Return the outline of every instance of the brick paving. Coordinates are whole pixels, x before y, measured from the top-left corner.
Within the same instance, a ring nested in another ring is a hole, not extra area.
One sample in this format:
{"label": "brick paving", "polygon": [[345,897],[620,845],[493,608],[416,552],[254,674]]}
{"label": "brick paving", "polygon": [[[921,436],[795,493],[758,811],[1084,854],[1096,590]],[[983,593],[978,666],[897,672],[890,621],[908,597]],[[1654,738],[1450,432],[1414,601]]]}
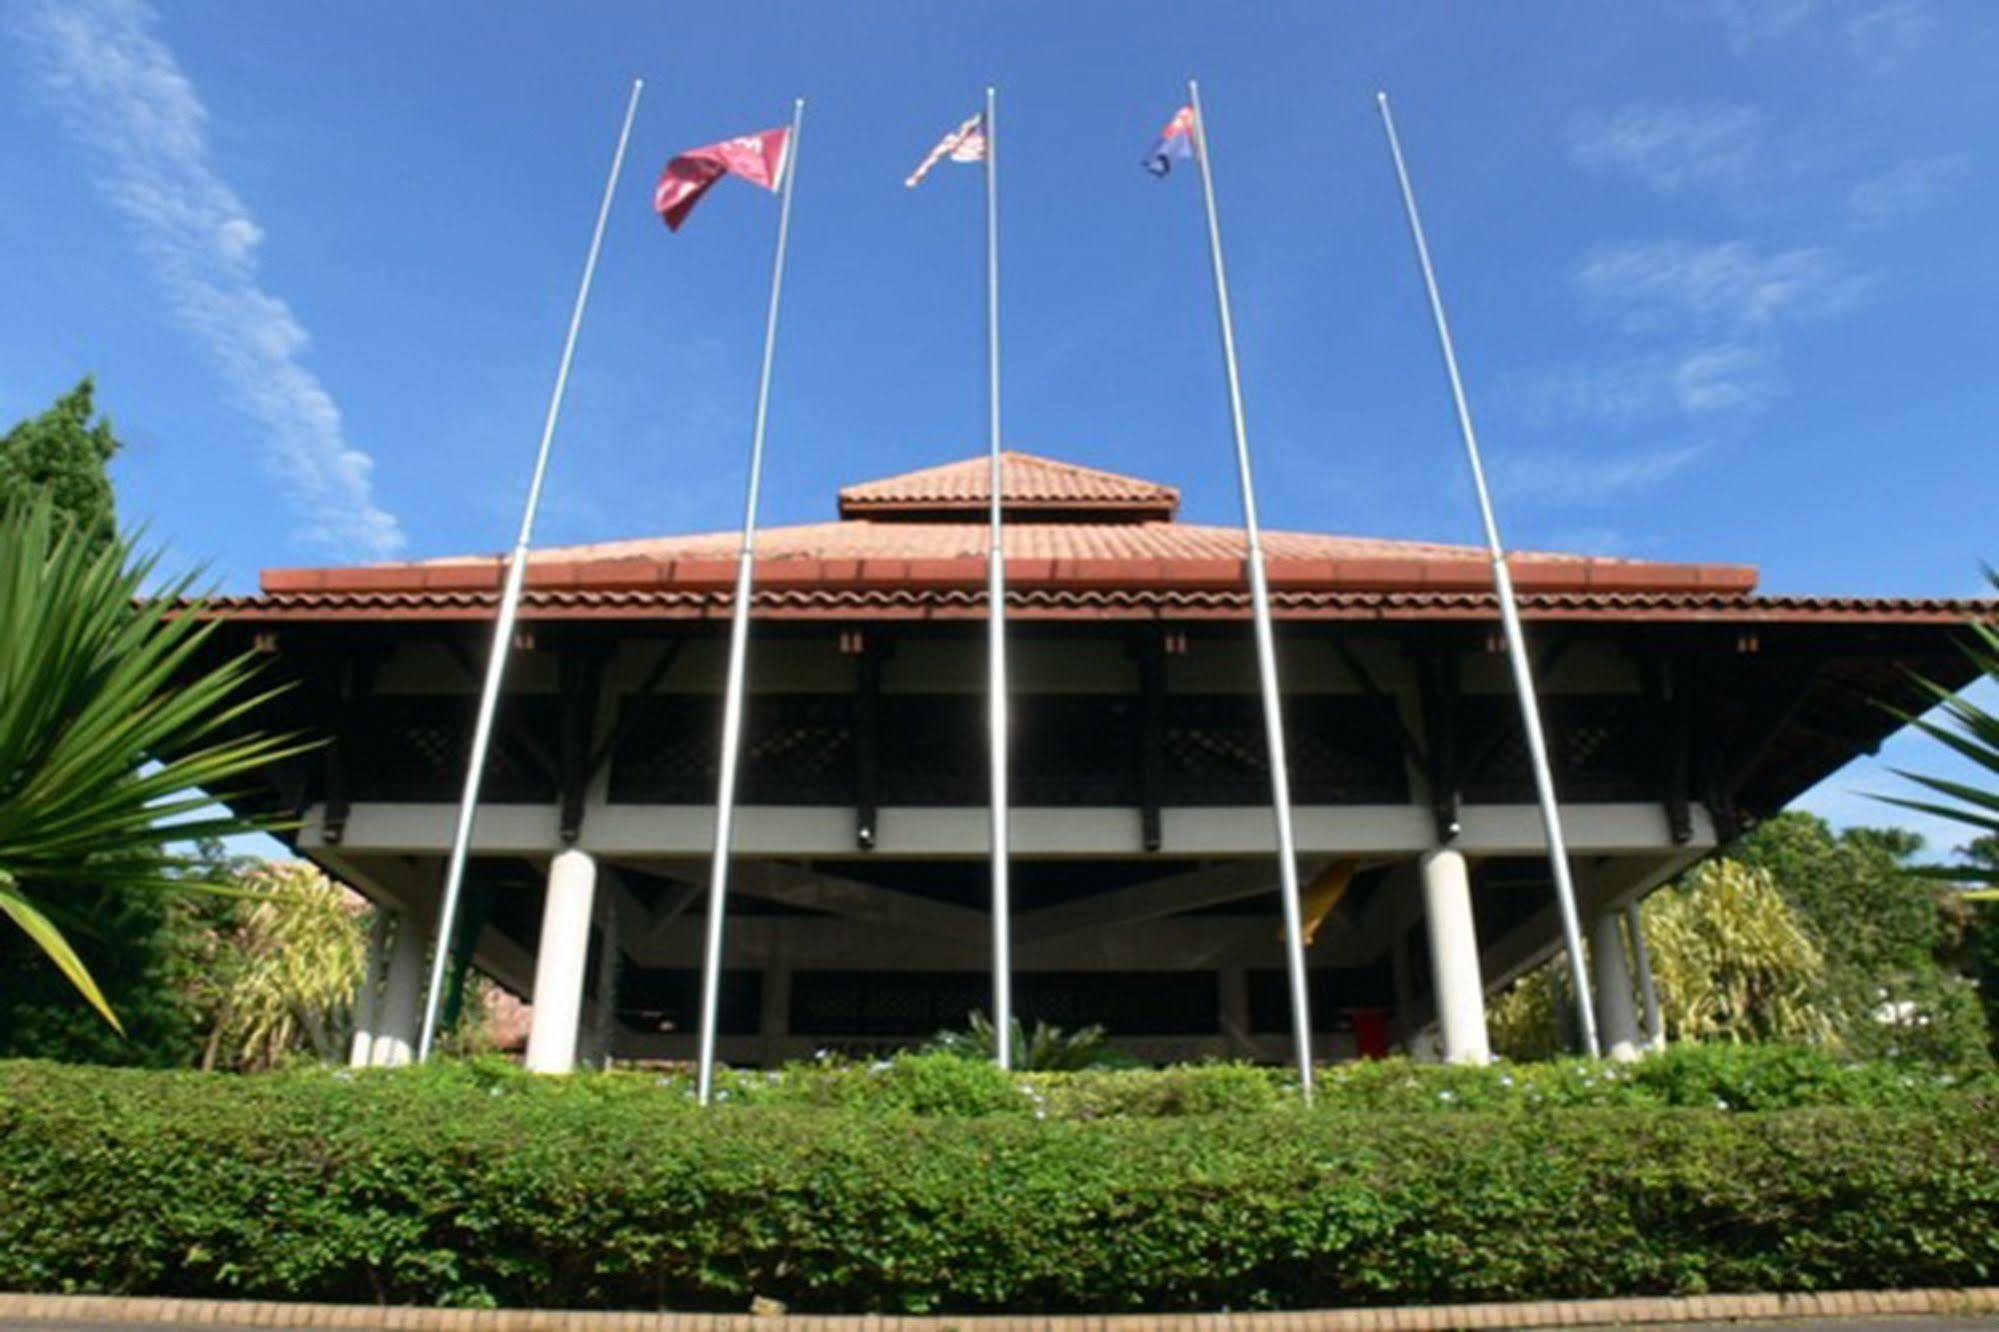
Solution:
{"label": "brick paving", "polygon": [[630,1313],[541,1310],[469,1310],[267,1302],[0,1294],[0,1327],[55,1332],[141,1332],[154,1328],[340,1328],[402,1332],[1450,1332],[1471,1328],[1603,1327],[1648,1324],[1721,1324],[1749,1320],[1874,1320],[1869,1327],[1894,1326],[1894,1320],[1926,1319],[1921,1332],[1998,1326],[1999,1287],[1977,1288],[1615,1299],[1320,1310],[1264,1313],[950,1316]]}

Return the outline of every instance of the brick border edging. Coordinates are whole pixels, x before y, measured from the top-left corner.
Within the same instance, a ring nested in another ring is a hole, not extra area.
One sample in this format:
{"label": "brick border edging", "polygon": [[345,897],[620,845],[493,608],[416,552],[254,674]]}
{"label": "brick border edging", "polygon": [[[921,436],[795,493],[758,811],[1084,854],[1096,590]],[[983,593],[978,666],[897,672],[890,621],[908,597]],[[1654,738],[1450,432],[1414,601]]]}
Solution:
{"label": "brick border edging", "polygon": [[10,1323],[83,1322],[226,1324],[253,1327],[381,1328],[409,1332],[788,1332],[1101,1332],[1446,1332],[1454,1330],[1732,1321],[1737,1320],[1982,1314],[1999,1312],[1999,1287],[1881,1291],[1652,1297],[1247,1313],[1070,1315],[773,1315],[539,1310],[462,1310],[419,1307],[0,1293],[0,1320]]}

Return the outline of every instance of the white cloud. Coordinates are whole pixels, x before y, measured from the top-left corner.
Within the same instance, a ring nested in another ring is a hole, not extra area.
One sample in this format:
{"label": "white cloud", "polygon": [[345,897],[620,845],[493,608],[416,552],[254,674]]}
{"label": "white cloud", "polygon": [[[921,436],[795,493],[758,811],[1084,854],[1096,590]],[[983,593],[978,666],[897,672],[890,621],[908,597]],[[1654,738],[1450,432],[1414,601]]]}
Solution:
{"label": "white cloud", "polygon": [[1928,210],[1969,172],[1969,157],[1964,154],[1950,154],[1908,160],[1883,173],[1855,184],[1848,193],[1849,210],[1856,223],[1863,226],[1883,226]]}
{"label": "white cloud", "polygon": [[93,165],[93,184],[128,221],[174,313],[218,365],[234,400],[266,430],[271,463],[301,515],[306,540],[338,554],[385,558],[402,549],[404,538],[397,519],[374,503],[369,479],[374,460],[346,441],[339,409],[316,375],[301,362],[310,337],[286,303],[263,287],[256,257],[264,232],[214,163],[206,133],[207,109],[171,50],[153,33],[159,15],[145,0],[39,0],[20,9],[13,30],[31,53],[40,88]]}
{"label": "white cloud", "polygon": [[1683,412],[1692,417],[1755,412],[1786,389],[1775,355],[1768,347],[1739,343],[1724,343],[1699,348],[1680,358],[1674,369],[1674,391],[1677,404]]}
{"label": "white cloud", "polygon": [[1578,422],[1626,429],[1677,415],[1691,421],[1749,415],[1761,410],[1787,389],[1774,349],[1762,343],[1724,341],[1693,346],[1676,352],[1637,356],[1604,364],[1571,366],[1552,371],[1528,385],[1521,397],[1528,422],[1541,427]]}
{"label": "white cloud", "polygon": [[1696,185],[1733,185],[1742,183],[1757,153],[1759,114],[1749,106],[1677,107],[1631,106],[1609,114],[1579,118],[1571,130],[1571,157],[1584,168],[1629,177],[1660,193],[1672,194]]}
{"label": "white cloud", "polygon": [[1854,306],[1874,283],[1870,275],[1847,272],[1830,252],[1817,246],[1761,255],[1747,242],[1733,241],[1698,247],[1677,240],[1656,243],[1601,247],[1590,252],[1576,273],[1576,283],[1588,302],[1611,313],[1628,331],[1654,331],[1682,325],[1729,330],[1757,330],[1785,319],[1815,318],[1838,313]]}
{"label": "white cloud", "polygon": [[1855,55],[1868,64],[1878,73],[1889,73],[1901,67],[1926,44],[1935,25],[1934,17],[1920,0],[1892,0],[1851,17],[1846,26],[1848,42]]}
{"label": "white cloud", "polygon": [[1640,452],[1597,451],[1502,455],[1493,466],[1495,487],[1515,499],[1537,503],[1570,505],[1613,502],[1656,487],[1686,471],[1710,451],[1705,441]]}

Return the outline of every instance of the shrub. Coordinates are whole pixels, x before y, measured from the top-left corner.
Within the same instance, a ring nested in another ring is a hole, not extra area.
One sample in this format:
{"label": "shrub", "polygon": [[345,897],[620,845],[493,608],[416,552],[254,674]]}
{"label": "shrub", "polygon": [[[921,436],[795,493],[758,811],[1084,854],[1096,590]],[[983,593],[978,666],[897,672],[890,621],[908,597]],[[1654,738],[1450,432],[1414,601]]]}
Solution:
{"label": "shrub", "polygon": [[[951,1111],[946,1116],[761,1103],[700,1111],[678,1086],[638,1077],[528,1078],[484,1064],[346,1076],[313,1071],[241,1077],[0,1064],[0,1288],[272,1298],[596,1307],[742,1308],[760,1294],[805,1310],[1165,1310],[1984,1283],[1999,1262],[1999,1100],[1963,1091],[1914,1109],[1821,1108],[1734,1114],[1639,1105],[1529,1113],[1359,1114],[1331,1094],[1319,1112],[1238,1113],[1234,1097],[1280,1096],[1272,1079],[1254,1093],[1249,1069],[1181,1070],[1169,1081],[1182,1105],[1229,1103],[1228,1113],[1038,1121],[1021,1112],[976,1113],[935,1064],[829,1070],[820,1085],[851,1090],[867,1077]],[[1356,1075],[1346,1087],[1387,1099],[1436,1071],[1387,1066]],[[1703,1093],[1719,1072],[1689,1061],[1647,1094]],[[1139,1096],[1124,1074],[1084,1074],[1068,1084],[1129,1104]],[[1440,1070],[1468,1089],[1485,1070]]]}
{"label": "shrub", "polygon": [[[1999,1093],[1999,1081],[1986,1065],[1954,1070],[1917,1062],[1864,1063],[1842,1060],[1816,1047],[1725,1045],[1675,1047],[1632,1065],[1578,1059],[1473,1067],[1418,1064],[1402,1058],[1325,1066],[1320,1072],[1316,1108],[1321,1113],[1527,1112],[1557,1108],[1668,1107],[1756,1110],[1819,1106],[1923,1108],[1977,1089]],[[928,1052],[863,1063],[829,1058],[772,1071],[723,1071],[717,1084],[719,1100],[736,1105],[861,1109],[937,1116],[1026,1115],[1061,1120],[1255,1114],[1299,1106],[1295,1081],[1287,1069],[1219,1062],[1154,1069],[1100,1069],[1007,1075],[987,1063]],[[632,1079],[684,1100],[693,1098],[692,1079],[681,1074],[655,1079],[615,1073],[610,1080]],[[487,1077],[522,1077],[481,1065]]]}
{"label": "shrub", "polygon": [[[1116,1063],[1119,1058],[1105,1046],[1106,1028],[1093,1024],[1072,1031],[1037,1019],[1031,1033],[1017,1016],[1009,1021],[1010,1067],[1022,1071],[1070,1071]],[[923,1049],[930,1053],[951,1054],[966,1058],[993,1060],[997,1049],[997,1027],[981,1009],[970,1013],[966,1029],[938,1031]]]}
{"label": "shrub", "polygon": [[1296,1092],[1288,1074],[1269,1068],[1244,1064],[1216,1063],[1152,1069],[1102,1069],[1050,1075],[1027,1074],[1020,1079],[1040,1114],[1047,1118],[1084,1120],[1111,1117],[1171,1117],[1265,1112],[1288,1102]]}

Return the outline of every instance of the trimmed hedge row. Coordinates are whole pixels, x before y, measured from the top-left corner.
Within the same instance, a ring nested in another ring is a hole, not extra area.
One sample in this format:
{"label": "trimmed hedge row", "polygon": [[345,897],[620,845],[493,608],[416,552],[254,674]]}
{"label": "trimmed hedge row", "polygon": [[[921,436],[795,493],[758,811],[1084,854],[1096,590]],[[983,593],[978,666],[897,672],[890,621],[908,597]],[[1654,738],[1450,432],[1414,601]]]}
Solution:
{"label": "trimmed hedge row", "polygon": [[1633,1108],[1372,1116],[1336,1110],[1048,1122],[1017,1114],[947,1117],[772,1106],[707,1113],[627,1079],[522,1082],[445,1069],[344,1079],[319,1073],[242,1078],[0,1064],[0,1289],[428,1303],[741,1309],[757,1294],[811,1310],[1167,1310],[1599,1296],[1612,1294],[1985,1284],[1999,1264],[1999,1101],[1974,1092],[1922,1109],[1829,1108],[1750,1113]]}

